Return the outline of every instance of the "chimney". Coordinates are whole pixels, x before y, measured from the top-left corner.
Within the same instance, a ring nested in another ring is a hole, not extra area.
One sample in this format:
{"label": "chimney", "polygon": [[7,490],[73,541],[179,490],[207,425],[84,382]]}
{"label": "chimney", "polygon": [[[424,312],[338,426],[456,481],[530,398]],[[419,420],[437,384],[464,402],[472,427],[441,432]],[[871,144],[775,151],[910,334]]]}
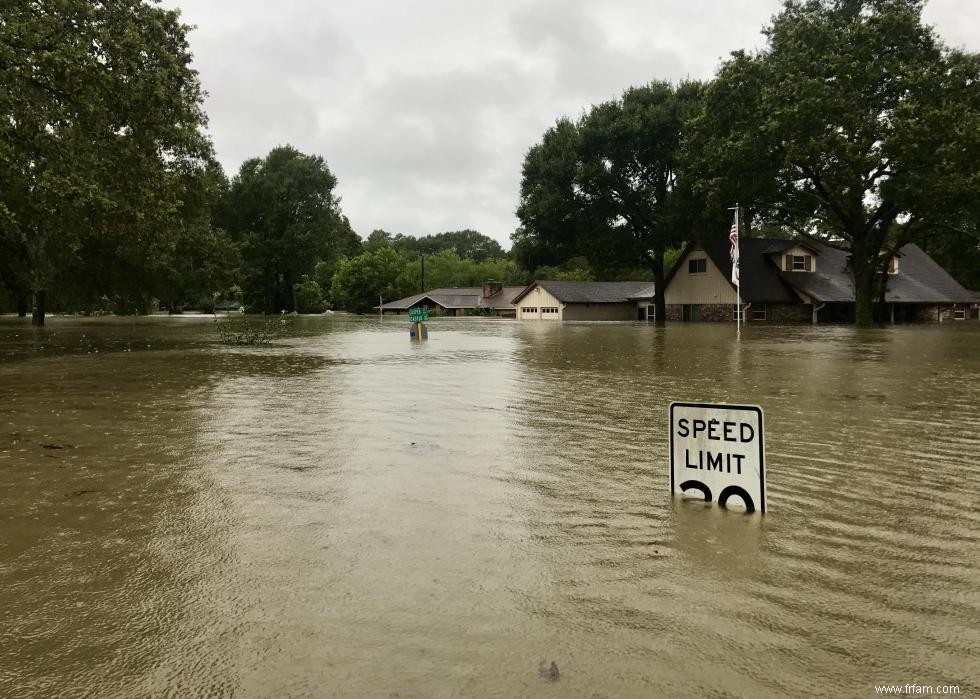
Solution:
{"label": "chimney", "polygon": [[482,288],[483,298],[488,299],[496,295],[502,291],[502,283],[492,280],[488,280],[483,283]]}

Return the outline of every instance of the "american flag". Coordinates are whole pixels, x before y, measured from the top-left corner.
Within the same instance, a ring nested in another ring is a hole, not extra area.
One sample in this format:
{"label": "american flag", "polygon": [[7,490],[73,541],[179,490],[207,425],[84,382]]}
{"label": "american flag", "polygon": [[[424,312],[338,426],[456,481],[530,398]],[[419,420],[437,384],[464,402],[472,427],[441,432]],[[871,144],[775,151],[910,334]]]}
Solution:
{"label": "american flag", "polygon": [[732,263],[732,269],[731,278],[733,284],[739,284],[739,254],[738,231],[738,220],[737,215],[732,225],[729,238],[730,250],[730,255]]}

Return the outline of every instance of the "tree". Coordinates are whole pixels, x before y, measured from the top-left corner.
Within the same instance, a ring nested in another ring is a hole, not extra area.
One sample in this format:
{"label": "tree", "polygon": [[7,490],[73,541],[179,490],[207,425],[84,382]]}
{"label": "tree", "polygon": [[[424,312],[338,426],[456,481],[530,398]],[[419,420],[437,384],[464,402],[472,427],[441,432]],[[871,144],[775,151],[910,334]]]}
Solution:
{"label": "tree", "polygon": [[471,229],[446,232],[418,237],[400,234],[393,235],[381,229],[377,229],[372,232],[364,243],[364,249],[375,250],[386,245],[409,257],[416,257],[420,255],[431,255],[446,251],[454,253],[460,258],[468,258],[481,262],[488,259],[502,258],[507,255],[498,242],[488,236]]}
{"label": "tree", "polygon": [[34,295],[33,323],[44,324],[47,293],[83,264],[79,253],[86,248],[111,257],[127,249],[151,247],[170,234],[183,192],[184,175],[204,169],[210,158],[210,145],[201,130],[205,120],[201,106],[202,94],[186,39],[188,27],[179,22],[179,13],[136,0],[97,4],[80,0],[42,0],[7,5],[0,25],[0,171],[4,184],[0,191],[0,246],[11,259],[2,269],[5,285]]}
{"label": "tree", "polygon": [[[455,252],[444,250],[425,256],[425,289],[453,287],[475,287],[490,279],[506,284],[521,284],[526,282],[526,274],[511,260],[503,258],[487,259],[480,261],[470,258],[460,258]],[[421,258],[409,259],[407,255],[402,255],[406,260],[403,276],[404,286],[409,289],[410,293],[419,291],[422,287],[421,280]]]}
{"label": "tree", "polygon": [[390,247],[392,243],[393,237],[390,233],[381,229],[374,229],[363,243],[363,249],[370,251],[375,251],[380,248],[385,247]]}
{"label": "tree", "polygon": [[556,266],[578,254],[578,241],[588,232],[588,222],[577,194],[577,178],[579,167],[579,129],[571,119],[561,118],[545,132],[541,142],[531,147],[524,158],[520,198],[517,214],[521,224],[512,235],[512,253],[519,265],[530,270],[545,266]]}
{"label": "tree", "polygon": [[788,0],[765,32],[769,45],[755,55],[737,53],[724,65],[708,90],[702,115],[695,121],[696,145],[690,149],[711,187],[732,192],[757,216],[849,252],[854,283],[857,325],[872,324],[872,303],[877,291],[883,296],[888,261],[899,247],[922,236],[962,230],[965,210],[976,212],[976,195],[980,181],[980,65],[977,55],[947,50],[921,18],[923,0]]}
{"label": "tree", "polygon": [[466,258],[481,262],[488,259],[505,257],[504,251],[497,241],[477,231],[469,229],[458,231],[445,232],[418,238],[413,246],[406,245],[403,251],[399,244],[402,236],[397,236],[392,245],[398,250],[407,252],[413,247],[418,253],[429,255],[445,251],[452,252],[460,258]]}
{"label": "tree", "polygon": [[360,313],[368,312],[378,304],[379,298],[389,301],[406,296],[417,291],[406,277],[406,260],[390,247],[380,247],[375,250],[368,250],[356,257],[342,259],[338,265],[331,284],[331,295],[337,305],[351,312]]}
{"label": "tree", "polygon": [[241,244],[243,259],[243,286],[247,301],[268,313],[296,309],[296,285],[303,275],[313,275],[316,262],[336,259],[351,249],[351,228],[339,212],[339,200],[332,194],[337,182],[322,156],[306,155],[288,145],[275,148],[263,159],[255,158],[245,161],[233,181],[221,216],[222,223]]}
{"label": "tree", "polygon": [[667,250],[691,234],[697,208],[689,182],[681,177],[680,145],[687,123],[698,108],[702,86],[698,83],[684,83],[676,87],[666,82],[656,82],[627,90],[621,99],[595,106],[575,124],[562,119],[546,135],[543,143],[530,150],[525,161],[521,203],[518,212],[522,225],[515,237],[515,247],[532,239],[547,248],[563,249],[564,260],[572,250],[587,256],[594,271],[601,275],[642,264],[652,272],[657,290],[657,324],[664,323],[664,256]]}

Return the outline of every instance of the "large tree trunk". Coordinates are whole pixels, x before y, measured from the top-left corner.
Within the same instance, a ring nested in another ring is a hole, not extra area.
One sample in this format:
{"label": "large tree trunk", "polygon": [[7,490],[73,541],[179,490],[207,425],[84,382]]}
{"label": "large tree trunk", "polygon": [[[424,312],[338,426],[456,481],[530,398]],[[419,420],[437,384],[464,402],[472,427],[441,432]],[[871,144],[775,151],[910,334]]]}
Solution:
{"label": "large tree trunk", "polygon": [[888,277],[887,270],[879,273],[880,282],[877,286],[877,296],[875,308],[878,324],[883,325],[888,323],[886,298]]}
{"label": "large tree trunk", "polygon": [[856,255],[852,257],[853,265],[855,300],[855,326],[865,328],[873,326],[873,309],[872,304],[874,293],[873,285],[874,277],[873,270]]}
{"label": "large tree trunk", "polygon": [[654,279],[654,287],[655,293],[654,298],[655,320],[655,326],[665,326],[666,322],[666,307],[664,293],[664,261],[665,249],[661,248],[654,248],[652,257],[648,252],[642,256],[653,273]]}
{"label": "large tree trunk", "polygon": [[46,290],[39,290],[34,292],[34,305],[32,315],[32,325],[40,327],[44,326],[45,322],[45,312]]}
{"label": "large tree trunk", "polygon": [[654,299],[655,309],[655,326],[664,327],[666,323],[665,282],[664,265],[664,250],[656,250],[653,268],[655,288],[655,295]]}

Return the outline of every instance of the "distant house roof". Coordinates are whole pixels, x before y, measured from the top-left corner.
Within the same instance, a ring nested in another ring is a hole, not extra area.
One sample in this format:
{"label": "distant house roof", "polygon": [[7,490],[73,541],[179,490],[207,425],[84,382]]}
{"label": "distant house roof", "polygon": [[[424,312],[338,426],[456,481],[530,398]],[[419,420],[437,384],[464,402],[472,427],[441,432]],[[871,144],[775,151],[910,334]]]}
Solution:
{"label": "distant house roof", "polygon": [[652,300],[655,296],[655,284],[651,284],[635,292],[630,296],[630,300]]}
{"label": "distant house roof", "polygon": [[497,310],[514,309],[510,299],[525,288],[521,286],[504,286],[499,292],[488,298],[483,298],[483,287],[442,288],[434,289],[397,300],[385,303],[378,307],[382,310],[403,311],[424,304],[439,306],[445,309],[466,309],[487,308]]}
{"label": "distant house roof", "polygon": [[[741,238],[740,243],[740,288],[742,301],[758,303],[798,303],[794,290],[823,303],[853,303],[855,299],[852,275],[848,263],[849,253],[814,241]],[[900,261],[898,274],[889,275],[885,299],[888,303],[966,303],[975,298],[915,244],[908,244],[899,250]],[[805,247],[820,257],[813,272],[781,270],[778,263],[779,255],[797,245]],[[727,240],[717,240],[701,246],[726,278],[731,277],[731,264]],[[677,274],[682,262],[695,244],[689,244],[666,278],[667,284]]]}
{"label": "distant house roof", "polygon": [[525,296],[535,288],[539,287],[544,289],[562,303],[624,303],[633,299],[637,293],[647,289],[650,285],[649,281],[631,282],[599,282],[577,281],[559,281],[537,280],[525,288],[511,300],[515,305]]}

